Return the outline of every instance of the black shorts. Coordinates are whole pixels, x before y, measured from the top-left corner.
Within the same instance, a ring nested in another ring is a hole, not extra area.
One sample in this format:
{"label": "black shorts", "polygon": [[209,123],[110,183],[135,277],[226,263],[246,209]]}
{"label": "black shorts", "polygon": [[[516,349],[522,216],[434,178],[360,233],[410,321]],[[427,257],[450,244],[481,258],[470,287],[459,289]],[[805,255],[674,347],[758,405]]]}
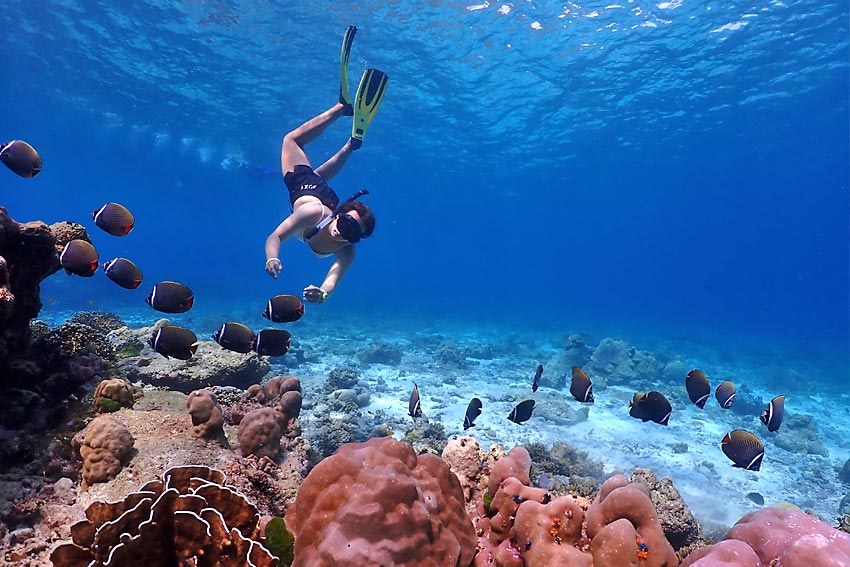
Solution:
{"label": "black shorts", "polygon": [[326,206],[333,211],[339,203],[339,198],[332,188],[328,185],[320,175],[316,174],[312,168],[308,165],[302,164],[294,165],[294,170],[286,173],[284,176],[284,181],[290,193],[290,204],[292,205],[299,198],[306,195],[315,196]]}

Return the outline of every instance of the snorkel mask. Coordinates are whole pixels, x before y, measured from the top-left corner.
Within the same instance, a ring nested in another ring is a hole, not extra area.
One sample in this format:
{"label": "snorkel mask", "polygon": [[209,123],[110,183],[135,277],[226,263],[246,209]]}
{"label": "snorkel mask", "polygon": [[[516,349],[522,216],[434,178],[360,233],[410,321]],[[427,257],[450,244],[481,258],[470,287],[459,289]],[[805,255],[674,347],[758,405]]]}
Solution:
{"label": "snorkel mask", "polygon": [[362,237],[362,231],[359,222],[350,215],[346,213],[340,213],[340,209],[345,205],[352,202],[369,193],[367,189],[361,189],[345,201],[339,204],[330,215],[322,220],[304,233],[305,240],[311,239],[335,219],[337,219],[337,228],[341,236],[350,243],[358,243]]}

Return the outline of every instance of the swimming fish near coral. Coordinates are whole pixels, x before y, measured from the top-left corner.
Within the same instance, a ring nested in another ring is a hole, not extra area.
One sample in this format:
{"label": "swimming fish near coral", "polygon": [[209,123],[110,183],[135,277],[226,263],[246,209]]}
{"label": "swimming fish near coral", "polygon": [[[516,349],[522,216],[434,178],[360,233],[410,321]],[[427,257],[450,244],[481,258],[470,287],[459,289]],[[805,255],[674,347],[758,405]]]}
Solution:
{"label": "swimming fish near coral", "polygon": [[422,417],[421,404],[418,386],[414,382],[414,386],[409,398],[408,413],[414,419]]}
{"label": "swimming fish near coral", "polygon": [[304,312],[304,306],[302,301],[298,296],[281,294],[274,296],[268,301],[265,309],[262,314],[262,316],[276,323],[294,322],[300,319]]}
{"label": "swimming fish near coral", "polygon": [[591,380],[587,374],[580,368],[576,367],[572,367],[572,379],[570,389],[571,395],[578,401],[584,403],[593,403],[594,399]]}
{"label": "swimming fish near coral", "polygon": [[780,427],[784,416],[784,406],[786,395],[775,396],[770,402],[760,416],[760,420],[767,426],[768,431],[773,432],[777,431]]}
{"label": "swimming fish near coral", "polygon": [[185,285],[177,282],[169,281],[164,281],[155,285],[145,302],[158,311],[166,313],[176,314],[185,312],[192,308],[194,300],[194,296],[192,290]]}
{"label": "swimming fish near coral", "polygon": [[125,258],[116,258],[103,264],[102,267],[105,274],[115,283],[121,287],[127,289],[137,289],[142,282],[143,278],[141,270],[131,261]]}
{"label": "swimming fish near coral", "polygon": [[721,445],[722,451],[729,459],[733,461],[733,467],[742,468],[746,470],[759,471],[764,455],[764,445],[756,436],[747,431],[738,429],[726,434],[722,440]]}
{"label": "swimming fish near coral", "polygon": [[98,267],[98,253],[92,244],[84,240],[76,239],[67,243],[60,254],[60,263],[68,275],[74,274],[83,277],[91,277],[96,271]]}
{"label": "swimming fish near coral", "polygon": [[508,416],[508,420],[518,424],[521,424],[531,418],[535,405],[535,400],[525,400],[516,405],[516,407],[512,410]]}
{"label": "swimming fish near coral", "polygon": [[720,405],[724,409],[728,409],[733,405],[736,392],[736,388],[730,381],[726,380],[721,383],[717,388],[715,392],[715,396]]}
{"label": "swimming fish near coral", "polygon": [[14,140],[0,145],[0,160],[12,171],[18,175],[25,178],[32,178],[42,171],[42,160],[37,151],[29,144],[21,140]]}
{"label": "swimming fish near coral", "polygon": [[135,221],[134,217],[130,211],[124,206],[113,202],[104,204],[100,209],[91,212],[91,216],[98,227],[111,235],[121,237],[126,235],[133,229]]}
{"label": "swimming fish near coral", "polygon": [[465,414],[463,426],[464,431],[475,426],[474,420],[482,413],[482,403],[480,399],[475,396],[469,403]]}
{"label": "swimming fish near coral", "polygon": [[710,384],[704,372],[698,369],[694,369],[687,373],[685,383],[687,392],[690,399],[698,408],[703,409],[711,391]]}
{"label": "swimming fish near coral", "polygon": [[257,337],[253,331],[245,325],[235,322],[229,322],[222,325],[212,336],[213,340],[225,349],[241,353],[247,353],[253,350]]}
{"label": "swimming fish near coral", "polygon": [[633,399],[630,403],[630,416],[640,419],[644,422],[651,421],[663,425],[667,425],[672,412],[672,408],[670,403],[664,395],[656,391],[651,391],[645,394],[639,392],[634,395]]}
{"label": "swimming fish near coral", "polygon": [[171,325],[165,325],[154,331],[149,341],[150,346],[157,352],[168,358],[174,358],[182,360],[187,360],[191,358],[196,351],[198,345],[196,335],[190,330],[179,326]]}
{"label": "swimming fish near coral", "polygon": [[535,392],[539,389],[539,381],[542,375],[543,371],[543,365],[539,364],[537,368],[533,379],[532,386],[532,391]]}
{"label": "swimming fish near coral", "polygon": [[259,332],[253,345],[253,349],[261,356],[284,356],[288,351],[291,345],[291,332],[280,329],[264,329]]}

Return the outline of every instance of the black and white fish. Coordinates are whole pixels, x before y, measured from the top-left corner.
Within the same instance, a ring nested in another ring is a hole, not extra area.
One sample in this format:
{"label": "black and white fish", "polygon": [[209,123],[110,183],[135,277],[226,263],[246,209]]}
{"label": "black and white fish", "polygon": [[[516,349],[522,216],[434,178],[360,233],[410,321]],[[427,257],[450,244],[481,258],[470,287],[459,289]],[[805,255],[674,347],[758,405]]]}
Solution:
{"label": "black and white fish", "polygon": [[272,297],[268,302],[262,316],[273,322],[279,323],[292,322],[299,320],[302,316],[304,312],[304,306],[302,301],[298,296],[282,294]]}
{"label": "black and white fish", "polygon": [[171,281],[164,281],[155,285],[145,302],[158,311],[173,314],[184,313],[193,307],[194,297],[192,290],[184,284]]}
{"label": "black and white fish", "polygon": [[537,368],[533,379],[532,386],[532,391],[535,392],[539,389],[539,382],[543,372],[543,365],[539,364]]}
{"label": "black and white fish", "polygon": [[25,178],[31,178],[37,175],[42,169],[42,159],[34,148],[26,142],[21,140],[15,140],[0,145],[0,160],[12,171],[18,175]]}
{"label": "black and white fish", "polygon": [[84,240],[76,239],[68,242],[63,249],[60,255],[60,264],[65,270],[67,274],[71,274],[83,277],[91,277],[96,271],[98,267],[98,255],[97,251],[92,244]]}
{"label": "black and white fish", "polygon": [[760,416],[760,420],[767,426],[768,431],[773,432],[777,431],[781,426],[784,416],[785,395],[775,396],[770,402]]}
{"label": "black and white fish", "polygon": [[593,403],[594,399],[591,380],[587,374],[580,368],[576,367],[572,367],[572,379],[570,389],[571,395],[578,401],[584,403]]}
{"label": "black and white fish", "polygon": [[409,398],[408,413],[414,419],[422,417],[421,402],[418,387],[414,382],[414,386]]}
{"label": "black and white fish", "polygon": [[125,258],[116,258],[103,264],[102,268],[105,274],[115,283],[121,287],[127,289],[137,289],[142,282],[143,278],[141,270],[131,261]]}
{"label": "black and white fish", "polygon": [[165,325],[154,331],[149,341],[150,346],[157,352],[168,358],[174,358],[182,360],[187,360],[191,358],[196,351],[198,345],[196,335],[190,330],[182,327],[171,325]]}
{"label": "black and white fish", "polygon": [[229,322],[222,325],[212,336],[213,340],[225,349],[241,353],[247,353],[252,351],[257,337],[251,329],[241,323],[233,322]]}
{"label": "black and white fish", "polygon": [[91,216],[98,227],[111,235],[120,237],[126,235],[133,229],[135,221],[134,217],[130,211],[124,206],[113,202],[104,204],[100,209],[91,212]]}
{"label": "black and white fish", "polygon": [[733,467],[742,468],[746,470],[759,471],[764,455],[764,445],[756,436],[749,432],[744,430],[734,430],[725,435],[721,443],[722,452],[733,462]]}
{"label": "black and white fish", "polygon": [[630,416],[643,420],[643,422],[650,421],[667,426],[672,412],[672,408],[670,403],[664,395],[656,391],[651,391],[645,394],[639,392],[634,395],[633,399],[630,403]]}
{"label": "black and white fish", "polygon": [[287,353],[291,345],[291,332],[280,329],[263,329],[258,333],[254,342],[253,349],[261,356],[272,356],[276,357],[283,356]]}
{"label": "black and white fish", "polygon": [[475,396],[469,403],[465,414],[463,427],[464,431],[475,426],[474,420],[482,413],[482,403],[480,399]]}
{"label": "black and white fish", "polygon": [[736,392],[736,388],[730,381],[726,380],[721,383],[717,388],[715,392],[715,396],[718,402],[723,409],[728,409],[733,405]]}
{"label": "black and white fish", "polygon": [[512,410],[508,416],[509,420],[515,423],[520,424],[530,419],[535,406],[535,400],[525,400],[516,405],[516,407]]}
{"label": "black and white fish", "polygon": [[711,391],[710,384],[704,372],[698,369],[692,369],[686,376],[686,390],[691,401],[699,408],[703,409]]}

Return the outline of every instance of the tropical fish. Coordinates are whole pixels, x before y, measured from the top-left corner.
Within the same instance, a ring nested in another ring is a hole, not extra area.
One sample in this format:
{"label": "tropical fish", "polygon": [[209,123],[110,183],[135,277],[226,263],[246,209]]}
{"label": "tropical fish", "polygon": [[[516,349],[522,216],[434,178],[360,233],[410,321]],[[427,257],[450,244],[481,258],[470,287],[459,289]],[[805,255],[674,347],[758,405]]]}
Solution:
{"label": "tropical fish", "polygon": [[192,290],[183,284],[171,281],[164,281],[155,285],[152,290],[146,301],[151,306],[160,312],[176,314],[185,312],[192,308],[194,300],[194,296]]}
{"label": "tropical fish", "polygon": [[259,332],[254,343],[253,347],[259,356],[284,356],[290,347],[292,334],[288,331],[279,329],[264,329]]}
{"label": "tropical fish", "polygon": [[115,283],[121,287],[127,289],[136,289],[141,283],[143,278],[141,270],[131,261],[125,258],[116,258],[103,264],[102,267],[105,274]]}
{"label": "tropical fish", "polygon": [[724,409],[728,409],[733,405],[736,392],[736,387],[728,380],[722,382],[717,388],[715,392],[715,396],[720,405]]}
{"label": "tropical fish", "polygon": [[190,330],[182,327],[171,325],[164,325],[155,331],[149,340],[149,344],[154,350],[167,358],[171,357],[183,360],[188,360],[193,356],[197,348],[197,336]]}
{"label": "tropical fish", "polygon": [[474,420],[481,414],[482,408],[482,403],[480,399],[475,396],[469,403],[465,414],[463,427],[465,431],[470,428],[475,426]]}
{"label": "tropical fish", "polygon": [[656,391],[651,391],[645,394],[639,392],[634,395],[633,399],[630,403],[630,416],[643,420],[643,422],[650,421],[667,426],[672,411],[671,404],[664,395]]}
{"label": "tropical fish", "polygon": [[770,432],[775,432],[780,428],[784,415],[784,406],[786,395],[775,396],[770,402],[760,416],[760,420],[765,424]]}
{"label": "tropical fish", "polygon": [[690,400],[700,409],[704,408],[706,402],[710,394],[710,384],[704,372],[698,369],[692,369],[686,376],[686,387]]}
{"label": "tropical fish", "polygon": [[133,228],[135,221],[134,217],[130,211],[124,206],[113,202],[104,204],[100,209],[91,212],[91,215],[96,225],[111,235],[120,237],[128,234]]}
{"label": "tropical fish", "polygon": [[577,367],[572,367],[572,380],[570,390],[571,395],[579,402],[588,403],[593,403],[594,399],[591,380],[590,380],[588,375],[581,369]]}
{"label": "tropical fish", "polygon": [[302,301],[299,297],[292,295],[276,295],[269,300],[263,313],[262,316],[276,323],[294,322],[300,319],[304,312],[304,306]]}
{"label": "tropical fish", "polygon": [[531,418],[533,410],[535,406],[535,400],[525,400],[516,405],[516,407],[509,413],[508,419],[514,423],[521,424]]}
{"label": "tropical fish", "polygon": [[421,405],[420,401],[420,397],[417,385],[414,382],[414,386],[409,399],[408,414],[414,419],[422,417]]}
{"label": "tropical fish", "polygon": [[764,445],[756,436],[747,431],[738,429],[726,434],[722,440],[721,445],[722,451],[729,459],[733,461],[733,467],[743,468],[747,470],[759,471],[764,455]]}
{"label": "tropical fish", "polygon": [[245,325],[235,322],[229,322],[222,325],[212,336],[213,340],[225,349],[241,353],[247,353],[252,351],[257,337],[253,331]]}
{"label": "tropical fish", "polygon": [[36,150],[26,142],[19,140],[14,140],[5,144],[0,144],[0,160],[12,171],[22,177],[27,178],[31,178],[37,175],[42,169],[42,161]]}
{"label": "tropical fish", "polygon": [[746,496],[749,500],[758,505],[763,506],[765,502],[764,497],[760,493],[756,492],[749,492]]}
{"label": "tropical fish", "polygon": [[60,255],[60,263],[68,275],[72,274],[84,277],[91,277],[96,271],[98,267],[98,253],[92,244],[84,240],[76,239],[68,242],[63,249]]}
{"label": "tropical fish", "polygon": [[543,365],[539,364],[537,368],[533,379],[532,386],[532,391],[535,392],[539,389],[539,381],[542,375],[543,371]]}

